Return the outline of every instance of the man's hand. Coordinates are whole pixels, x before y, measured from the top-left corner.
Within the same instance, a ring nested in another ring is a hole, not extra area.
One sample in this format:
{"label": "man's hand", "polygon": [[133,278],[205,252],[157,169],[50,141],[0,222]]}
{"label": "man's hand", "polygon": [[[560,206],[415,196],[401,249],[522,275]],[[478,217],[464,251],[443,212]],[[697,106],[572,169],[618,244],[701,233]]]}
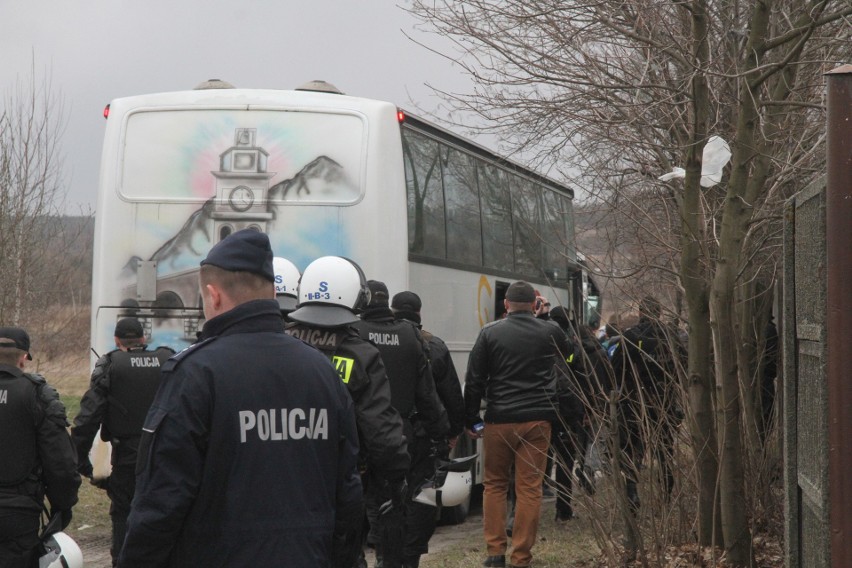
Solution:
{"label": "man's hand", "polygon": [[547,298],[543,296],[537,296],[535,303],[535,313],[536,317],[541,317],[549,313],[551,305]]}

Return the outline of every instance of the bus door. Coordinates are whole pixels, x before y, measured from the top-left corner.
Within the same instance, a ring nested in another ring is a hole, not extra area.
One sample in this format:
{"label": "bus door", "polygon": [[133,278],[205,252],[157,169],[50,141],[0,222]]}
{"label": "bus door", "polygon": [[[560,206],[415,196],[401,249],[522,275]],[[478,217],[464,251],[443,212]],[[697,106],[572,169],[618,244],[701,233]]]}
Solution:
{"label": "bus door", "polygon": [[495,281],[494,308],[494,315],[495,313],[494,321],[502,319],[505,315],[506,311],[504,301],[508,287],[510,286],[510,282],[499,281]]}

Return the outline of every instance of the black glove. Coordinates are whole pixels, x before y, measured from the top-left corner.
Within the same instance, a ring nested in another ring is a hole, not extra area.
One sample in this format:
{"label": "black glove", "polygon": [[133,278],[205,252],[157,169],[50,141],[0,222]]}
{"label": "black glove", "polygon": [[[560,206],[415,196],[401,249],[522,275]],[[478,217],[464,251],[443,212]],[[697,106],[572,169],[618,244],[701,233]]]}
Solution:
{"label": "black glove", "polygon": [[61,530],[64,530],[70,523],[72,519],[72,512],[71,508],[66,510],[51,510],[51,518],[59,516],[61,519]]}
{"label": "black glove", "polygon": [[432,458],[440,458],[447,459],[449,455],[450,450],[448,441],[444,437],[444,439],[435,440],[431,440],[431,449],[430,453]]}
{"label": "black glove", "polygon": [[407,497],[408,487],[406,479],[403,478],[398,480],[388,481],[387,486],[390,499],[381,504],[379,509],[379,513],[382,517],[394,510],[401,511]]}
{"label": "black glove", "polygon": [[109,482],[109,476],[102,478],[96,478],[89,476],[91,485],[99,489],[108,490]]}

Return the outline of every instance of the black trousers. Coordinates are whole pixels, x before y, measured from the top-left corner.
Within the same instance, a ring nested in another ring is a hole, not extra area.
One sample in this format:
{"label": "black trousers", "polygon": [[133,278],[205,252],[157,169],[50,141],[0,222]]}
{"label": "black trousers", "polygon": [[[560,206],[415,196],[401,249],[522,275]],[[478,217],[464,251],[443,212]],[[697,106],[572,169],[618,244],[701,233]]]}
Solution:
{"label": "black trousers", "polygon": [[[366,512],[370,527],[367,539],[368,544],[376,545],[377,556],[383,556],[383,550],[390,546],[398,545],[401,543],[387,543],[388,539],[402,538],[402,557],[406,559],[416,558],[428,552],[428,543],[435,531],[437,515],[437,508],[412,501],[414,493],[424,481],[434,475],[435,463],[430,440],[421,436],[414,436],[409,445],[408,449],[411,456],[411,466],[407,475],[407,480],[409,491],[403,511],[394,511],[387,515],[379,517],[379,507],[391,497],[375,479],[369,479],[365,491]],[[394,568],[394,562],[384,558],[383,563],[384,568]]]}
{"label": "black trousers", "polygon": [[567,425],[560,425],[554,434],[552,442],[557,463],[556,472],[557,493],[556,506],[556,517],[562,519],[570,519],[573,515],[571,501],[573,493],[573,483],[572,472],[576,463],[582,468],[585,454],[590,437],[588,431],[580,420]]}
{"label": "black trousers", "polygon": [[31,568],[37,564],[36,549],[39,543],[39,536],[41,508],[34,498],[26,495],[14,494],[0,494],[0,567],[7,568]]}
{"label": "black trousers", "polygon": [[113,465],[108,484],[107,492],[111,502],[110,509],[110,515],[112,523],[112,540],[111,553],[113,566],[116,566],[125,538],[127,530],[127,522],[135,489],[135,465],[131,464]]}
{"label": "black trousers", "polygon": [[628,483],[634,486],[638,480],[638,472],[642,465],[646,449],[649,445],[660,467],[660,481],[664,488],[666,498],[671,492],[674,485],[674,477],[672,467],[675,433],[679,420],[670,413],[661,412],[658,408],[648,407],[644,413],[638,410],[634,404],[626,403],[622,405],[619,423],[619,439],[622,452],[621,466]]}

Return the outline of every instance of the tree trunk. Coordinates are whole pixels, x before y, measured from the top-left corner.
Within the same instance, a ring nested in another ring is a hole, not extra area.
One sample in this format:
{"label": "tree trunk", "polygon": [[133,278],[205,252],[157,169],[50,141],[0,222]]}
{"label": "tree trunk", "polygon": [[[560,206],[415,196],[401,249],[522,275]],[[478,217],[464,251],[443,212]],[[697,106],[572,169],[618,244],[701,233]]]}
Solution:
{"label": "tree trunk", "polygon": [[[722,537],[717,486],[718,468],[717,442],[713,408],[713,383],[710,371],[710,355],[711,335],[710,330],[706,264],[702,263],[705,253],[701,247],[706,241],[706,220],[702,206],[700,185],[703,149],[708,135],[708,122],[711,106],[706,75],[696,73],[692,78],[692,140],[685,162],[686,176],[681,204],[681,254],[680,275],[686,298],[689,327],[688,360],[685,387],[689,401],[688,426],[695,456],[698,491],[698,537],[700,545],[710,545],[721,542]],[[696,1],[692,13],[692,53],[697,68],[703,67],[709,59],[707,2]]]}

